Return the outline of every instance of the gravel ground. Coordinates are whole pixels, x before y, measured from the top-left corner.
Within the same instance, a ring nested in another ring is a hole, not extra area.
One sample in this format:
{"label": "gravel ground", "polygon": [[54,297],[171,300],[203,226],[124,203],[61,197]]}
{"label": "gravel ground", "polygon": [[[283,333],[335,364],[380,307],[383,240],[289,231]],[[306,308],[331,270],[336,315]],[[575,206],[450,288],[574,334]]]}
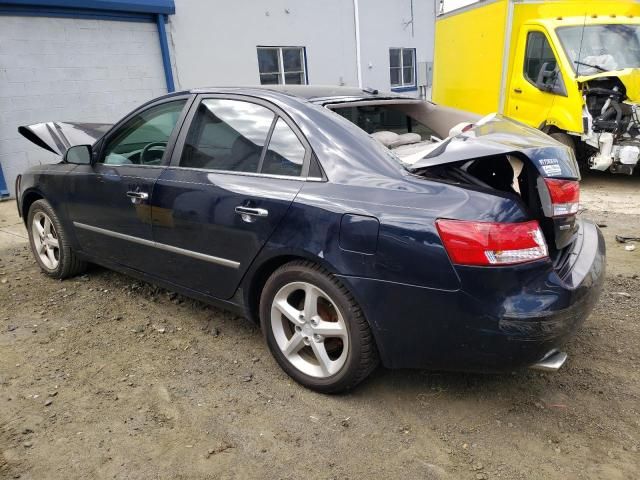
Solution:
{"label": "gravel ground", "polygon": [[593,175],[584,181],[585,216],[601,222],[609,246],[607,290],[589,320],[567,348],[570,360],[557,374],[547,374],[524,370],[504,375],[478,375],[380,369],[353,393],[328,397],[305,390],[288,379],[269,355],[258,329],[246,320],[96,266],[84,276],[62,282],[47,279],[38,270],[24,242],[24,231],[8,202],[0,204],[0,477],[31,479],[118,478],[296,478],[509,479],[636,479],[640,470],[640,278],[640,249],[630,253],[614,241],[614,234],[640,235],[640,179]]}

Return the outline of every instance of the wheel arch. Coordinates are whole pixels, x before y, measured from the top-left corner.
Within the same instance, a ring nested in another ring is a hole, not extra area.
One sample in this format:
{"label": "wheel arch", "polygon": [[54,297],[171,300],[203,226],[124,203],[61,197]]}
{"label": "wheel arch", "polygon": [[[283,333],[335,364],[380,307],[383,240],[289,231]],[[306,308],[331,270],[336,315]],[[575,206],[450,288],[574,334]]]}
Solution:
{"label": "wheel arch", "polygon": [[29,211],[32,204],[39,200],[46,200],[46,197],[39,191],[35,189],[31,189],[23,193],[22,195],[20,207],[20,213],[24,223],[27,225]]}
{"label": "wheel arch", "polygon": [[272,252],[255,261],[250,270],[247,274],[243,283],[243,299],[246,306],[245,310],[248,318],[254,323],[259,324],[259,309],[260,297],[264,286],[268,278],[279,268],[283,265],[291,262],[303,260],[313,262],[321,266],[331,273],[335,273],[336,269],[326,260],[311,254],[308,251],[282,251]]}
{"label": "wheel arch", "polygon": [[[245,307],[245,314],[250,321],[260,326],[259,310],[260,297],[267,279],[281,266],[294,261],[309,261],[318,264],[331,274],[337,275],[338,271],[332,264],[325,259],[312,254],[306,251],[280,251],[269,254],[254,264],[245,278],[242,289],[243,300]],[[365,313],[364,317],[371,331],[376,346],[383,364],[388,365],[388,360],[383,344],[380,340],[378,331],[366,314],[366,309],[361,307],[363,303],[359,291],[354,291],[352,286],[341,277],[340,280],[353,296]]]}

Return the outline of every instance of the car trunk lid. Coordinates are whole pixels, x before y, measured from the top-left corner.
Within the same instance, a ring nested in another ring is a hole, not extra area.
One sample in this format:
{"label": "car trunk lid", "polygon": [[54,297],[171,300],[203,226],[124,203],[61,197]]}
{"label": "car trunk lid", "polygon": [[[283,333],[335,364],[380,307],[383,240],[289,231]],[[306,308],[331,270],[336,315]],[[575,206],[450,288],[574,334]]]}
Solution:
{"label": "car trunk lid", "polygon": [[539,221],[550,248],[559,252],[572,243],[579,227],[576,221],[578,202],[580,173],[573,152],[568,148],[539,131],[497,115],[492,115],[482,119],[473,126],[458,134],[447,138],[435,147],[431,146],[425,155],[416,160],[414,154],[410,165],[405,166],[412,172],[419,175],[469,185],[475,188],[488,188],[512,195],[519,195],[531,217]]}

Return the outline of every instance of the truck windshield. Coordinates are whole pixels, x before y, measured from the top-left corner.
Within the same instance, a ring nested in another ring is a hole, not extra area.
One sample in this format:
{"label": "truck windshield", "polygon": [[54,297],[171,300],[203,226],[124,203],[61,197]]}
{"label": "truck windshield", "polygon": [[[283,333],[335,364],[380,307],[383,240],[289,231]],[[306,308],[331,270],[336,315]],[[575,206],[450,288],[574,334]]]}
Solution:
{"label": "truck windshield", "polygon": [[608,24],[606,25],[596,25],[560,27],[556,30],[569,60],[578,75],[590,75],[607,71],[614,71],[626,68],[640,68],[640,25],[624,24]]}

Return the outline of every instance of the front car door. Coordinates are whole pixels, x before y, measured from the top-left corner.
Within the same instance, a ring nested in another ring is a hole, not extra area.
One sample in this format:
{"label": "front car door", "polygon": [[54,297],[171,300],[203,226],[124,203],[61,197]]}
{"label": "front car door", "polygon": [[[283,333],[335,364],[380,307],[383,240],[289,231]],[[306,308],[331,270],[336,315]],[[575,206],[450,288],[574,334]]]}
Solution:
{"label": "front car door", "polygon": [[171,149],[177,135],[177,127],[184,118],[190,96],[164,99],[144,107],[130,115],[112,129],[94,148],[95,162],[91,165],[80,165],[66,177],[69,196],[66,212],[73,223],[76,236],[82,250],[92,257],[118,263],[136,269],[147,270],[155,253],[153,248],[150,203],[152,199],[154,184],[169,161]]}
{"label": "front car door", "polygon": [[506,110],[507,116],[538,129],[546,121],[554,104],[559,97],[566,96],[566,91],[555,53],[545,32],[536,27],[523,27],[518,43],[514,64],[514,69],[508,93],[508,101]]}
{"label": "front car door", "polygon": [[298,129],[283,111],[262,100],[235,95],[202,95],[194,103],[176,144],[170,166],[163,172],[156,185],[153,198],[154,240],[167,248],[167,256],[163,266],[163,277],[175,283],[221,299],[231,298],[248,267],[283,217],[306,179],[312,155],[310,147]]}

